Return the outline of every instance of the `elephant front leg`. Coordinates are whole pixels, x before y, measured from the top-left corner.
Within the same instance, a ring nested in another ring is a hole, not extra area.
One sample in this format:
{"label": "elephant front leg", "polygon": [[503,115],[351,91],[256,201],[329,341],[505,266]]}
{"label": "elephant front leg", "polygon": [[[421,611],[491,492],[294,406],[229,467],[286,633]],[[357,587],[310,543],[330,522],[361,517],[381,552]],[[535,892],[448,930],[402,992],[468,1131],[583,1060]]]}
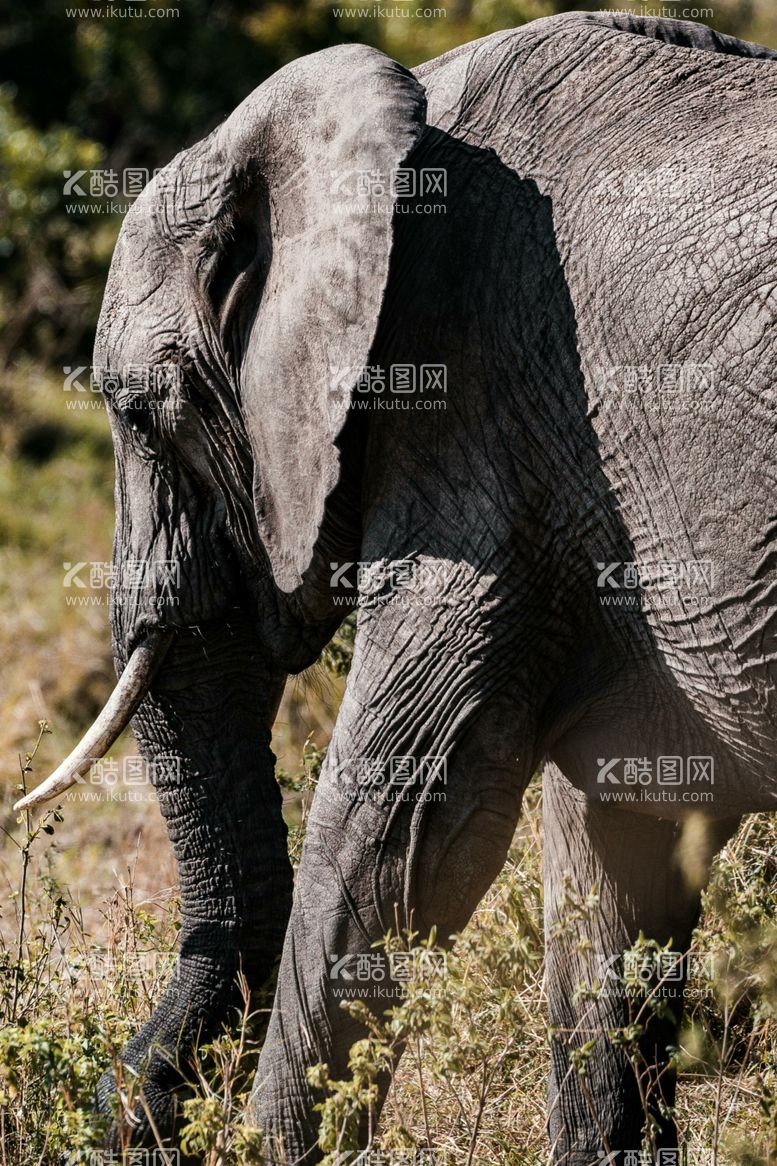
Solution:
{"label": "elephant front leg", "polygon": [[107,1072],[98,1084],[97,1103],[106,1115],[115,1109],[117,1083],[123,1100],[122,1127],[115,1124],[109,1135],[109,1149],[116,1154],[125,1141],[139,1147],[175,1144],[197,1047],[214,1039],[223,1027],[236,1022],[242,1002],[239,977],[257,994],[266,987],[279,956],[291,905],[292,874],[268,728],[282,691],[283,677],[270,670],[247,622],[236,616],[230,625],[201,625],[193,635],[180,632],[133,723],[139,747],[148,761],[179,869],[182,923],[176,971],[147,1023],[121,1052],[122,1072]]}
{"label": "elephant front leg", "polygon": [[[375,957],[375,947],[387,932],[410,928],[425,937],[434,925],[441,942],[462,928],[504,863],[519,813],[522,793],[531,772],[531,760],[518,754],[529,735],[528,716],[516,707],[515,696],[492,696],[456,723],[437,722],[437,734],[419,735],[412,748],[397,724],[385,722],[376,705],[364,702],[358,674],[349,687],[312,810],[282,962],[274,1010],[255,1082],[250,1116],[263,1129],[275,1163],[311,1163],[318,1160],[316,1103],[322,1099],[307,1083],[307,1069],[323,1061],[335,1079],[348,1076],[348,1050],[365,1032],[341,1006],[360,957]],[[358,996],[377,1016],[396,1003],[389,978],[360,983]],[[400,784],[400,770],[434,768],[424,786]],[[374,785],[353,783],[353,766],[361,764],[361,773],[383,771],[384,781]],[[407,709],[406,723],[413,722],[414,709]],[[369,1128],[363,1128],[362,1142],[369,1140]],[[372,1116],[380,1111],[383,1092]]]}
{"label": "elephant front leg", "polygon": [[[568,782],[555,765],[548,765],[543,780],[544,861],[548,1007],[553,1031],[549,1093],[549,1130],[554,1162],[561,1166],[594,1166],[613,1153],[612,1162],[623,1163],[625,1151],[640,1151],[646,1136],[652,1150],[676,1148],[678,1135],[671,1113],[675,1095],[675,1076],[668,1063],[667,1047],[675,1045],[682,1012],[684,982],[676,977],[684,964],[679,960],[660,986],[660,1013],[623,987],[623,956],[641,933],[678,953],[687,952],[700,909],[700,888],[688,886],[677,856],[683,824],[649,817],[589,800]],[[707,864],[736,828],[736,821],[709,823],[705,860]],[[621,1046],[608,1035],[636,1020],[644,1030],[636,1048]],[[598,906],[582,906],[597,887]],[[593,987],[593,995],[580,991],[580,985]],[[593,1042],[593,1051],[586,1056],[583,1048]]]}

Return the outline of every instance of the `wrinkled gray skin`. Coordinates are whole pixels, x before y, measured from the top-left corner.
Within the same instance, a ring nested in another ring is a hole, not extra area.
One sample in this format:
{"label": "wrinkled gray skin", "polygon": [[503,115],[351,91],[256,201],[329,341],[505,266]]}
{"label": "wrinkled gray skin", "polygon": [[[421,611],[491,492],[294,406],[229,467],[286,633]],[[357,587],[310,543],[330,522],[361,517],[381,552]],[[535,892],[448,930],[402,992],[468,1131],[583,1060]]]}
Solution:
{"label": "wrinkled gray skin", "polygon": [[[777,71],[769,52],[688,24],[576,13],[485,38],[409,73],[372,49],[344,46],[293,63],[256,91],[211,137],[177,157],[130,211],[118,244],[98,333],[97,365],[180,363],[184,379],[141,410],[129,409],[121,388],[109,397],[117,454],[117,559],[179,559],[178,605],[160,605],[153,588],[121,593],[112,615],[118,668],[149,627],[168,626],[179,634],[134,723],[141,751],[158,762],[158,793],[180,868],[184,917],[181,974],[124,1057],[147,1071],[146,1096],[161,1133],[174,1137],[176,1074],[157,1047],[181,1062],[230,1015],[238,966],[259,990],[279,953],[290,909],[291,883],[269,734],[285,676],[310,665],[343,616],[329,582],[331,562],[412,560],[440,565],[427,601],[396,605],[391,585],[361,607],[353,667],[311,814],[270,1025],[249,1109],[280,1163],[319,1160],[308,1066],[324,1060],[339,1077],[359,1028],[339,1008],[328,971],[333,957],[367,952],[390,926],[449,935],[462,927],[504,862],[528,779],[543,762],[547,930],[559,914],[564,880],[582,897],[599,883],[603,905],[588,937],[597,961],[620,953],[640,930],[679,949],[688,945],[708,862],[745,811],[775,808],[777,530],[774,300]],[[557,1162],[579,1165],[640,1144],[642,1106],[628,1061],[600,1039],[590,1062],[584,1098],[560,1041],[553,1046],[548,1122]],[[689,803],[608,804],[601,796],[598,758],[712,755],[715,786],[698,842],[696,884],[682,873],[678,845]],[[341,370],[365,365],[446,363],[447,409],[349,411]],[[597,969],[580,961],[578,936],[548,942],[550,1019],[579,1043],[626,1020],[626,1003],[615,994],[594,1005],[575,1004],[574,987]],[[630,610],[601,603],[597,564],[635,562],[647,571],[663,560],[712,560],[716,579],[701,604],[674,587]],[[359,213],[336,184],[343,173],[390,170],[409,157],[408,166],[447,168],[446,212],[390,215],[390,195],[373,194],[372,213]],[[340,765],[349,758],[445,755],[446,801],[391,800],[386,783],[359,800]],[[669,399],[602,386],[602,367],[711,365],[705,386]],[[714,193],[656,199],[611,176],[679,165],[714,172]],[[674,1096],[670,1074],[654,1082],[676,1027],[668,1020],[644,1036],[652,1109]],[[673,1121],[659,1116],[659,1145],[675,1145]],[[151,1139],[142,1114],[136,1140]]]}

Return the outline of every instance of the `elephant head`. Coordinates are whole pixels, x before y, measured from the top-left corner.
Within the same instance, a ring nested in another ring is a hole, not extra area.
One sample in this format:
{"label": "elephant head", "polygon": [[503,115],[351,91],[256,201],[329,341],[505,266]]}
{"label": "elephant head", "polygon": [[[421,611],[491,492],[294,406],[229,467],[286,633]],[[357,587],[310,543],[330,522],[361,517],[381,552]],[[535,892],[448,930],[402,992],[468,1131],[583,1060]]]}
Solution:
{"label": "elephant head", "polygon": [[[148,1116],[165,1136],[174,1128],[174,1088],[196,1041],[215,1031],[234,999],[239,970],[254,989],[265,981],[280,951],[290,906],[291,878],[269,734],[287,674],[311,663],[340,620],[335,608],[319,601],[313,620],[302,613],[301,584],[314,573],[315,548],[340,476],[339,438],[348,410],[348,368],[356,382],[377,327],[391,251],[392,195],[388,187],[373,195],[369,214],[354,195],[359,173],[388,173],[405,159],[423,130],[424,92],[408,72],[375,50],[345,45],[292,63],[260,87],[209,137],[177,156],[142,193],[126,218],[116,247],[98,328],[96,352],[117,458],[112,630],[119,685],[92,729],[54,775],[18,805],[28,809],[63,792],[110,746],[132,717],[140,750],[148,760],[180,869],[183,921],[178,973],[148,1024],[123,1053],[130,1070],[144,1072],[145,1106],[137,1111],[135,1141],[153,1138]],[[113,1084],[105,1078],[99,1091],[105,1104]]]}

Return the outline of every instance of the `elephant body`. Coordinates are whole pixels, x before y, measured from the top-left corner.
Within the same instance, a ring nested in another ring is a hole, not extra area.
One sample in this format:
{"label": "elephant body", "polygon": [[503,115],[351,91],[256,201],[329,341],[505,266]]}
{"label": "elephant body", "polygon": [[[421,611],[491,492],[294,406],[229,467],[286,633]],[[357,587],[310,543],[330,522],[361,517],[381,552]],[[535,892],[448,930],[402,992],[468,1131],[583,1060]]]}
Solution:
{"label": "elephant body", "polygon": [[[316,1162],[317,1098],[305,1072],[321,1060],[339,1077],[361,1028],[339,1008],[331,965],[370,951],[391,927],[448,937],[463,927],[505,860],[528,779],[544,765],[546,904],[550,935],[568,889],[602,896],[588,946],[605,962],[644,933],[685,950],[698,913],[701,879],[684,879],[679,846],[690,813],[702,813],[702,870],[746,811],[775,808],[777,531],[774,293],[776,54],[682,23],[579,13],[496,34],[407,72],[374,51],[347,45],[292,64],[254,93],[212,136],[175,159],[132,209],[118,245],[98,335],[97,365],[173,361],[184,379],[141,420],[108,393],[117,450],[117,557],[180,559],[182,604],[160,618],[154,594],[137,593],[112,613],[119,670],[149,629],[161,625],[177,636],[135,718],[142,751],[180,763],[157,768],[157,782],[182,874],[184,974],[126,1056],[147,1072],[151,1097],[171,1097],[170,1064],[153,1049],[187,1051],[227,1015],[237,967],[258,987],[274,963],[289,910],[289,877],[268,735],[284,677],[312,661],[343,616],[342,597],[359,594],[353,666],[312,809],[279,971],[276,999],[249,1109],[277,1163]],[[588,971],[578,945],[556,938],[547,945],[550,1020],[567,1038],[553,1042],[549,1124],[556,1162],[577,1166],[640,1147],[645,1114],[625,1053],[600,1039],[590,1060],[586,1096],[570,1068],[569,1047],[626,1021],[628,1003],[617,994],[582,1008],[573,989]],[[446,387],[408,398],[409,407],[359,406],[357,372],[363,368],[444,367]],[[665,1052],[676,1031],[670,1019],[647,1027],[643,1042],[657,1147],[676,1144]],[[414,175],[415,196],[355,208],[343,175],[399,167]],[[425,796],[400,797],[399,757],[426,774]],[[157,1126],[174,1137],[172,1105],[159,1100]],[[424,195],[427,174],[446,174],[443,198]],[[377,774],[365,796],[364,765]]]}
{"label": "elephant body", "polygon": [[[683,820],[697,809],[708,823],[704,863],[729,836],[743,810],[775,809],[775,576],[777,416],[771,380],[775,190],[770,175],[777,79],[774,65],[716,40],[697,48],[665,43],[697,32],[666,23],[614,29],[610,20],[569,16],[494,35],[415,70],[427,94],[430,130],[411,156],[414,169],[444,167],[449,183],[445,218],[398,217],[390,278],[371,363],[439,361],[448,367],[447,409],[374,413],[365,454],[362,559],[377,565],[412,558],[437,585],[432,602],[391,589],[363,599],[352,671],[312,811],[268,1039],[257,1076],[253,1115],[282,1141],[290,1162],[312,1152],[315,1123],[300,1067],[324,1060],[338,1076],[359,1027],[343,1018],[321,955],[364,952],[399,921],[446,935],[461,928],[505,860],[526,782],[545,763],[546,908],[549,934],[570,886],[584,897],[598,884],[603,899],[591,943],[601,963],[644,933],[685,951],[698,915],[698,886],[685,887],[678,856]],[[549,1129],[557,1161],[576,1164],[641,1146],[643,1109],[625,1059],[601,1041],[588,1073],[597,1113],[585,1102],[561,1042],[553,1045]],[[390,790],[360,802],[345,778],[350,758],[447,756],[446,802],[395,803]],[[592,969],[559,939],[547,951],[551,1021],[566,1032],[615,1029],[627,1019],[623,1000],[575,1007],[575,987]],[[670,1023],[646,1037],[646,1062],[660,1065],[675,1032]],[[655,1069],[650,1107],[656,1114],[674,1096],[671,1076]],[[659,759],[682,759],[682,785],[657,784]],[[673,1121],[658,1116],[657,1147],[676,1145]],[[628,785],[616,760],[641,762],[642,779]]]}
{"label": "elephant body", "polygon": [[[503,356],[498,395],[510,398],[509,416],[497,416],[484,444],[497,450],[496,432],[509,433],[515,458],[503,458],[495,475],[513,482],[512,533],[523,536],[524,567],[554,624],[556,641],[566,638],[561,675],[556,668],[539,752],[549,752],[576,787],[593,796],[599,792],[591,757],[620,755],[716,754],[714,815],[774,808],[775,694],[774,522],[775,419],[771,375],[773,300],[769,281],[774,252],[774,195],[770,177],[776,79],[770,62],[670,45],[652,36],[614,30],[604,21],[566,18],[495,36],[420,69],[435,126],[483,149],[491,149],[521,181],[519,222],[504,234],[501,275],[513,256],[493,342]],[[636,605],[606,604],[624,596],[623,569],[628,562],[649,583]],[[661,562],[695,564],[696,580],[656,587]],[[617,95],[617,113],[601,96],[602,76]],[[597,588],[598,564],[622,567]],[[536,495],[527,498],[526,450]],[[532,659],[534,676],[548,669]]]}

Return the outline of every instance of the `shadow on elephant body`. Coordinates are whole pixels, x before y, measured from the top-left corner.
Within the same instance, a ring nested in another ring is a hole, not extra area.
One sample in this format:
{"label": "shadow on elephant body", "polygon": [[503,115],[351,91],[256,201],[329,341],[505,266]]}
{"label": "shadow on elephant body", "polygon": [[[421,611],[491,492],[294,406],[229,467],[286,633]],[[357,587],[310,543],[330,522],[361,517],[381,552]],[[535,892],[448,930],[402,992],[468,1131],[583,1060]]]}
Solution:
{"label": "shadow on elephant body", "polygon": [[[558,735],[569,730],[592,702],[636,659],[672,682],[642,605],[625,614],[601,606],[596,585],[598,559],[634,561],[638,556],[604,463],[581,363],[575,310],[557,244],[552,201],[532,178],[521,178],[490,149],[478,148],[430,126],[407,162],[415,171],[442,168],[447,176],[446,215],[429,217],[414,207],[396,217],[388,283],[369,364],[385,368],[401,360],[418,365],[438,358],[448,369],[444,411],[372,412],[366,453],[361,558],[369,568],[394,558],[468,564],[473,582],[490,573],[481,621],[490,654],[481,671],[486,684],[505,679],[506,667],[532,672],[533,698],[542,708],[538,762]],[[413,609],[411,619],[431,623],[432,614]]]}
{"label": "shadow on elephant body", "polygon": [[[667,733],[685,725],[686,740],[696,742],[706,728],[669,666],[650,616],[641,603],[626,612],[603,608],[596,586],[598,562],[640,560],[606,464],[612,460],[592,424],[592,404],[582,367],[576,312],[557,242],[553,203],[532,179],[516,175],[493,153],[431,128],[411,156],[412,167],[442,166],[448,177],[448,213],[429,221],[410,213],[397,216],[387,288],[370,364],[445,360],[448,376],[445,411],[373,411],[365,460],[363,541],[360,558],[373,567],[399,558],[468,567],[472,594],[458,594],[459,610],[413,607],[393,616],[391,589],[362,606],[352,679],[357,695],[338,717],[330,764],[350,755],[443,754],[453,763],[487,701],[507,694],[530,711],[526,774],[566,749],[569,775],[591,792],[576,766],[588,764],[590,747],[575,731],[594,710],[605,719],[611,702],[610,745],[621,749],[624,728],[616,722],[619,687],[634,671],[656,694],[655,716],[665,715]],[[343,920],[365,896],[369,902],[369,927],[361,909],[354,921],[365,943],[377,943],[398,897],[405,925],[416,921],[418,886],[407,880],[384,902],[377,878],[348,873],[325,854],[339,852],[324,836],[315,801],[309,828],[309,859],[302,866],[279,982],[284,1033],[270,1031],[252,1101],[252,1114],[294,1161],[317,1162],[315,1091],[299,1092],[305,1068],[323,1060],[335,1079],[347,1075],[348,1047],[364,1031],[342,1018],[310,954],[329,950],[311,907],[324,901],[322,879],[343,902]],[[424,878],[423,855],[434,809],[423,820],[408,809],[392,811],[372,806],[362,839],[378,838],[397,866]],[[463,928],[484,888],[473,875],[471,886],[460,885],[462,907],[445,928]],[[644,1121],[636,1088],[624,1092],[624,1128],[631,1138]],[[498,869],[492,846],[474,838],[472,871]],[[651,1055],[663,1062],[676,1027],[655,1033]],[[651,818],[636,816],[648,856],[659,827]],[[386,717],[383,693],[411,693],[397,698]],[[295,1033],[305,1030],[314,1047],[295,1044]],[[667,1147],[676,1140],[673,1125],[662,1134]],[[600,1048],[603,1065],[621,1055]],[[422,911],[425,934],[437,922]],[[415,683],[420,660],[427,685]],[[691,915],[698,909],[698,887],[692,894]],[[346,815],[352,827],[365,810]],[[303,921],[299,899],[310,898]],[[711,813],[729,816],[722,804]],[[314,1032],[305,1022],[319,1016]]]}
{"label": "shadow on elephant body", "polygon": [[[625,615],[604,611],[597,599],[594,562],[638,559],[594,426],[582,365],[576,312],[557,242],[553,203],[533,178],[518,175],[490,151],[428,128],[407,163],[413,169],[442,168],[447,175],[446,214],[424,215],[417,200],[393,218],[394,237],[377,331],[367,359],[376,366],[442,364],[448,369],[444,410],[352,411],[335,445],[340,454],[365,442],[349,465],[364,476],[356,491],[332,488],[301,585],[284,593],[272,615],[289,621],[299,643],[306,642],[305,618],[316,615],[309,650],[325,626],[332,630],[339,612],[329,583],[333,554],[356,554],[366,564],[425,559],[451,567],[440,598],[456,601],[386,614],[391,594],[361,607],[354,668],[373,691],[382,757],[410,750],[453,760],[486,704],[507,694],[529,713],[523,770],[526,780],[563,737],[574,752],[576,726],[634,664],[661,680],[667,698],[688,705],[660,651],[650,620],[641,607]],[[290,1077],[299,1082],[312,1061],[326,1060],[336,1077],[345,1072],[351,1031],[325,999],[328,1032],[312,1036],[330,1047],[268,1051],[272,1096],[258,1100],[263,1125],[311,1163],[317,1159],[313,1092],[302,1103],[303,1117],[294,1129],[283,1115]],[[471,836],[470,883],[463,887],[445,928],[463,927],[498,865],[487,839]],[[427,835],[427,824],[398,811],[381,841],[411,870]],[[301,1023],[317,991],[314,968],[300,968],[288,957],[279,975]],[[263,649],[273,646],[273,629],[250,605],[268,584],[242,547],[244,620],[263,620]],[[404,634],[418,650],[411,659],[396,655],[383,692],[374,693],[370,662]],[[174,1124],[179,1115],[166,1087],[178,1070],[154,1061],[161,1118]],[[223,1019],[230,969],[209,990],[203,1018],[212,1026]],[[359,722],[335,728],[358,754],[367,755],[373,747],[365,715]],[[239,331],[253,333],[264,285],[253,304],[241,305]],[[420,660],[425,681],[400,698],[404,672]],[[127,1055],[141,1062],[165,1008]],[[402,890],[410,924],[417,888],[411,879]],[[513,819],[517,818],[521,781],[517,769]],[[393,904],[377,902],[375,920],[390,912]],[[182,1012],[191,1024],[198,1014],[188,1005]],[[276,415],[270,437],[282,442]],[[190,996],[195,1000],[201,981],[193,977]],[[426,930],[437,922],[424,912]],[[320,957],[322,944],[306,947]]]}

